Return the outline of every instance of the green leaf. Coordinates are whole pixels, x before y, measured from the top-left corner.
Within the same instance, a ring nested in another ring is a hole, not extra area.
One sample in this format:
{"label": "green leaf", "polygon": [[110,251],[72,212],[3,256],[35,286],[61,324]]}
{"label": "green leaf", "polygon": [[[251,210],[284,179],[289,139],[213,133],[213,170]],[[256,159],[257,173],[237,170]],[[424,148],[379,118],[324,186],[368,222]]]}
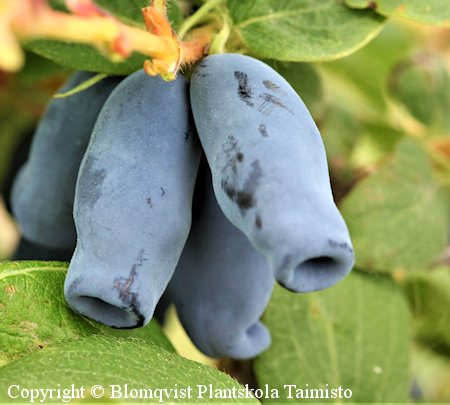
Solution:
{"label": "green leaf", "polygon": [[[34,40],[23,44],[26,48],[39,55],[47,58],[60,65],[72,68],[73,69],[104,73],[115,75],[127,75],[132,73],[137,70],[141,69],[146,57],[138,53],[134,53],[124,62],[116,63],[104,56],[96,49],[88,45],[50,40]],[[148,0],[131,0],[127,1],[117,0],[97,0],[96,3],[129,25],[145,28],[141,11],[141,8],[148,5]],[[181,12],[175,1],[171,1],[168,6],[168,17],[175,28],[181,23],[182,17]]]}
{"label": "green leaf", "polygon": [[296,385],[300,389],[327,389],[337,389],[341,386],[343,390],[350,389],[354,395],[349,399],[333,400],[339,402],[405,402],[408,397],[409,385],[409,328],[410,314],[401,291],[389,278],[354,272],[337,285],[324,291],[304,295],[292,294],[277,286],[263,320],[272,333],[272,346],[255,361],[256,375],[260,385],[268,384],[285,393],[283,399],[289,399],[283,385],[288,384]]}
{"label": "green leaf", "polygon": [[403,133],[387,125],[381,124],[366,124],[363,126],[361,135],[358,139],[353,151],[351,159],[353,165],[359,168],[368,169],[370,170],[373,166],[380,163],[385,158],[394,151],[399,141],[403,139]]}
{"label": "green leaf", "polygon": [[[110,386],[120,386],[123,394],[127,384],[128,392],[136,389],[151,390],[162,396],[161,389],[173,390],[170,397],[162,397],[164,401],[159,401],[159,397],[143,400],[143,402],[179,402],[225,403],[224,399],[212,400],[205,396],[197,401],[198,391],[197,384],[207,386],[211,384],[216,389],[245,389],[229,376],[211,367],[188,360],[154,345],[136,339],[93,336],[92,337],[77,339],[50,347],[12,362],[0,369],[0,402],[11,402],[6,390],[11,384],[19,385],[20,389],[47,388],[69,388],[73,385],[77,388],[85,387],[85,397],[90,397],[91,388],[97,384],[105,388],[105,399],[111,398],[114,392],[118,393],[118,389]],[[259,403],[255,398],[245,399],[226,400],[232,403]],[[183,397],[176,399],[174,391],[178,388],[181,396],[183,391],[186,395],[190,385],[192,398]],[[44,401],[61,403],[61,399],[54,398]],[[127,402],[137,400],[129,397]]]}
{"label": "green leaf", "polygon": [[328,160],[331,162],[335,161],[341,164],[346,162],[349,158],[362,130],[360,121],[356,119],[344,109],[337,104],[332,104],[328,110],[323,122],[321,122],[320,129],[327,153]]}
{"label": "green leaf", "polygon": [[132,73],[142,67],[146,57],[137,53],[133,53],[128,59],[123,62],[115,63],[106,57],[102,55],[94,48],[88,45],[48,40],[35,40],[23,44],[27,49],[56,63],[63,66],[78,70],[83,70],[91,72],[99,72],[114,75],[127,75]]}
{"label": "green leaf", "polygon": [[388,21],[380,34],[366,46],[348,57],[319,65],[322,71],[324,83],[327,83],[326,89],[328,98],[336,102],[340,108],[344,108],[357,119],[370,120],[379,124],[381,120],[388,121],[387,107],[385,91],[389,75],[394,66],[409,55],[411,48],[417,46],[417,33],[406,26],[394,21]]}
{"label": "green leaf", "polygon": [[254,0],[250,2],[239,0],[228,0],[228,4],[230,15],[235,25],[234,30],[236,34],[250,51],[262,57],[286,61],[321,61],[339,58],[349,54],[360,48],[377,35],[381,28],[384,19],[370,10],[352,10],[336,0],[292,0],[288,1],[270,0]]}
{"label": "green leaf", "polygon": [[152,322],[146,327],[133,330],[121,330],[113,329],[74,313],[66,304],[63,294],[63,285],[67,269],[67,264],[58,262],[2,262],[0,266],[0,338],[0,365],[7,363],[32,351],[44,348],[61,341],[96,334],[118,336],[132,336],[161,346],[166,350],[173,350],[171,345],[165,337],[156,322]]}
{"label": "green leaf", "polygon": [[440,268],[424,273],[413,273],[409,275],[402,284],[405,292],[410,302],[414,316],[414,326],[417,337],[422,343],[426,344],[435,351],[450,356],[450,268]]}
{"label": "green leaf", "polygon": [[125,2],[122,0],[95,0],[96,3],[101,7],[117,17],[122,21],[132,25],[141,26],[139,27],[144,28],[144,23],[142,15],[141,9],[149,5],[149,0],[128,0]]}
{"label": "green leaf", "polygon": [[[96,3],[104,9],[115,15],[121,20],[129,24],[138,26],[144,29],[145,27],[143,20],[141,9],[149,5],[149,0],[129,0],[125,1],[121,0],[96,0]],[[169,0],[167,6],[167,12],[168,18],[171,23],[173,28],[177,29],[182,21],[182,14],[176,0]]]}
{"label": "green leaf", "polygon": [[325,105],[322,82],[319,74],[313,64],[303,63],[295,63],[283,62],[272,60],[274,61],[265,61],[271,66],[287,80],[301,98],[314,118],[317,120],[323,115],[325,109]]}
{"label": "green leaf", "polygon": [[[125,23],[143,28],[145,27],[142,15],[141,9],[149,5],[149,0],[129,0],[125,1],[121,0],[95,0],[95,3],[105,10],[112,14]],[[176,0],[168,0],[167,8],[167,12],[169,20],[175,28],[178,24],[179,25],[182,19],[182,14]],[[65,4],[65,0],[50,0],[51,8],[62,11],[67,11],[67,8]]]}
{"label": "green leaf", "polygon": [[432,261],[446,246],[448,235],[448,201],[435,180],[427,157],[418,145],[408,139],[400,143],[392,160],[374,174],[360,181],[342,202],[341,210],[346,221],[352,238],[357,266],[365,270],[376,270],[389,272],[397,268],[422,268]]}
{"label": "green leaf", "polygon": [[400,17],[427,24],[438,25],[445,27],[450,27],[450,6],[448,1],[438,0],[344,0],[348,6],[359,9],[370,8],[387,17]]}
{"label": "green leaf", "polygon": [[410,113],[417,119],[428,126],[428,132],[435,134],[450,134],[450,76],[443,58],[436,54],[424,53],[414,56],[399,63],[392,71],[389,82],[391,95],[399,102],[403,104]]}
{"label": "green leaf", "polygon": [[177,31],[181,25],[184,19],[182,11],[176,0],[169,0],[168,4],[167,5],[167,10],[168,18],[174,30]]}

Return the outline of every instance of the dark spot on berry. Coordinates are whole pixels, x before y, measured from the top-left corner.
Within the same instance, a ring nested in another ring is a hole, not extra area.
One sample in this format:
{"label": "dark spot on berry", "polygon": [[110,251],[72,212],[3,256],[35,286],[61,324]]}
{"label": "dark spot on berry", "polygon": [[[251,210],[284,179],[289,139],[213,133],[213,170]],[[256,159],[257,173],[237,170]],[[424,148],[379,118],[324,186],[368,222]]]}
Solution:
{"label": "dark spot on berry", "polygon": [[147,206],[148,204],[150,208],[153,207],[153,203],[151,197],[147,198],[146,200]]}
{"label": "dark spot on berry", "polygon": [[234,74],[235,78],[238,82],[238,88],[237,93],[240,99],[247,105],[253,108],[254,104],[252,101],[253,94],[251,87],[249,86],[248,79],[248,75],[245,73],[239,71],[235,71]]}
{"label": "dark spot on berry", "polygon": [[238,162],[242,162],[244,159],[244,155],[240,152],[236,154],[236,158]]}
{"label": "dark spot on berry", "polygon": [[263,93],[258,97],[263,100],[263,101],[258,108],[258,111],[266,115],[270,115],[272,113],[273,109],[277,107],[280,108],[285,109],[291,113],[292,114],[293,114],[285,104],[277,97],[271,94],[265,93]]}
{"label": "dark spot on berry", "polygon": [[333,248],[338,248],[346,250],[350,252],[353,252],[353,250],[347,243],[343,242],[340,243],[330,239],[328,239],[328,245]]}
{"label": "dark spot on berry", "polygon": [[261,229],[262,227],[262,221],[259,215],[256,215],[255,221],[255,225],[257,229]]}
{"label": "dark spot on berry", "polygon": [[251,170],[249,174],[242,187],[239,187],[227,180],[222,180],[221,185],[222,188],[229,198],[237,204],[240,209],[242,214],[244,214],[246,210],[255,206],[256,202],[254,195],[259,185],[259,181],[262,175],[262,171],[258,160],[254,160],[251,165]]}
{"label": "dark spot on berry", "polygon": [[165,189],[162,187],[160,187],[161,192],[161,196],[165,196]]}
{"label": "dark spot on berry", "polygon": [[74,292],[82,282],[82,278],[80,277],[76,277],[70,285],[68,290],[70,295],[72,295]]}
{"label": "dark spot on berry", "polygon": [[267,90],[278,90],[281,88],[278,85],[269,80],[264,80],[263,83]]}
{"label": "dark spot on berry", "polygon": [[250,208],[254,206],[255,202],[252,194],[242,190],[239,190],[231,186],[224,180],[223,180],[221,184],[222,188],[230,199],[236,203],[241,210],[245,210]]}
{"label": "dark spot on berry", "polygon": [[129,327],[131,328],[143,326],[145,318],[140,311],[140,303],[138,299],[138,293],[133,291],[133,285],[135,281],[137,274],[137,269],[142,266],[145,260],[144,256],[144,252],[145,251],[141,250],[137,259],[137,261],[132,267],[128,277],[126,278],[119,277],[114,280],[114,288],[118,290],[119,294],[119,299],[126,305],[122,308],[127,311],[131,310],[136,316],[137,320],[136,324]]}
{"label": "dark spot on berry", "polygon": [[223,173],[226,174],[230,168],[234,176],[238,175],[237,174],[237,163],[239,154],[243,156],[237,144],[237,140],[235,139],[233,135],[230,135],[226,144],[224,145],[223,150],[226,156],[226,163],[222,170]]}
{"label": "dark spot on berry", "polygon": [[83,182],[80,183],[80,193],[83,197],[83,203],[87,204],[89,208],[93,208],[96,203],[103,195],[102,190],[102,186],[104,181],[106,177],[106,169],[102,168],[95,168],[96,159],[90,157],[86,159],[86,160],[83,166]]}
{"label": "dark spot on berry", "polygon": [[264,137],[269,137],[266,126],[265,124],[260,124],[259,129],[260,134]]}

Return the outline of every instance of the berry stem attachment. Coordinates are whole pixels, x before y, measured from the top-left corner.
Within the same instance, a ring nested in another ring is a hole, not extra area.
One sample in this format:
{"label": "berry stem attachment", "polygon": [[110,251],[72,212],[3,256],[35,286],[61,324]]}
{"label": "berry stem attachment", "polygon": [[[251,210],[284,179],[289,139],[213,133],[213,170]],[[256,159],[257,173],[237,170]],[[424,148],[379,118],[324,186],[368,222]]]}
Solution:
{"label": "berry stem attachment", "polygon": [[224,19],[223,26],[219,33],[217,35],[213,40],[210,47],[209,54],[219,54],[224,53],[226,52],[225,47],[226,43],[227,43],[231,33],[230,26],[228,19]]}
{"label": "berry stem attachment", "polygon": [[181,43],[182,60],[183,64],[190,64],[194,63],[203,57],[206,53],[208,46],[210,45],[215,34],[215,32],[211,26],[207,26],[192,30],[189,36],[189,40]]}
{"label": "berry stem attachment", "polygon": [[178,36],[182,39],[191,28],[204,21],[205,17],[209,17],[208,16],[211,10],[215,8],[226,0],[209,0],[202,6],[191,16],[186,19],[178,31]]}

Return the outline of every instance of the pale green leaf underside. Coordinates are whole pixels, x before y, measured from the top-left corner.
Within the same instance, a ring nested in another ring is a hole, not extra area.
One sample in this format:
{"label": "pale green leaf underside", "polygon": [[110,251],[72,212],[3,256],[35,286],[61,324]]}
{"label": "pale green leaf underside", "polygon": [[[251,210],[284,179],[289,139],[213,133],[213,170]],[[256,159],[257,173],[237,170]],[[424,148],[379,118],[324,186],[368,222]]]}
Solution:
{"label": "pale green leaf underside", "polygon": [[245,46],[254,54],[263,57],[287,61],[319,61],[339,58],[354,52],[365,44],[379,32],[382,26],[383,18],[370,10],[353,10],[347,7],[337,0],[258,0],[250,1],[234,0],[228,0],[229,11],[235,25],[234,29],[241,38]]}
{"label": "pale green leaf underside", "polygon": [[[0,369],[0,402],[11,402],[6,391],[11,384],[19,385],[21,389],[42,388],[70,387],[72,383],[76,387],[85,387],[87,395],[93,385],[102,385],[105,389],[105,399],[111,394],[110,385],[128,385],[128,389],[185,388],[191,385],[194,398],[190,399],[182,398],[177,400],[173,397],[165,399],[165,403],[177,402],[182,403],[197,401],[204,403],[223,403],[224,400],[195,399],[198,384],[205,385],[212,384],[216,389],[244,388],[227,375],[213,368],[186,359],[159,347],[137,339],[100,336],[91,337],[76,339],[49,347],[12,362]],[[233,403],[259,403],[255,398],[230,400],[226,401]],[[159,402],[157,398],[141,400],[143,402]],[[46,401],[62,403],[60,398]],[[130,402],[123,399],[119,402]]]}
{"label": "pale green leaf underside", "polygon": [[448,234],[448,213],[447,200],[434,179],[430,163],[420,147],[411,141],[407,140],[400,143],[393,159],[377,172],[359,182],[341,203],[341,210],[346,221],[352,238],[357,265],[365,270],[391,271],[397,268],[422,268],[435,259],[446,245]]}
{"label": "pale green leaf underside", "polygon": [[446,0],[344,0],[347,5],[358,9],[370,7],[380,14],[389,17],[393,16],[400,17],[416,21],[422,23],[450,27],[450,3]]}
{"label": "pale green leaf underside", "polygon": [[0,366],[35,350],[39,350],[64,340],[87,336],[94,334],[120,336],[132,336],[159,345],[167,350],[174,350],[155,321],[143,328],[132,330],[119,330],[110,328],[84,317],[77,315],[67,306],[63,294],[63,284],[67,269],[67,264],[56,262],[2,262],[0,268]]}
{"label": "pale green leaf underside", "polygon": [[325,389],[327,383],[329,389],[341,387],[353,390],[351,402],[403,402],[407,400],[409,391],[408,353],[409,329],[410,316],[402,293],[392,281],[386,277],[376,277],[371,275],[354,272],[339,284],[325,291],[303,295],[293,294],[277,287],[263,320],[272,332],[272,346],[256,360],[256,374],[260,385],[267,384],[283,392],[283,384],[294,384],[303,389],[310,388]]}

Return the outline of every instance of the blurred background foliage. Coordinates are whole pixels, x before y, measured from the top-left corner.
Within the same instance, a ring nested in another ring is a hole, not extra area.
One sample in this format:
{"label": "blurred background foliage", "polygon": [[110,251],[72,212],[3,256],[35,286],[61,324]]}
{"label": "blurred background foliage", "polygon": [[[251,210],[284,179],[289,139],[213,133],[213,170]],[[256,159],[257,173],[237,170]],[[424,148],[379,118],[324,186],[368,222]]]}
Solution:
{"label": "blurred background foliage", "polygon": [[[356,252],[356,269],[346,280],[330,290],[302,296],[276,289],[264,319],[274,336],[271,348],[254,361],[254,372],[252,363],[222,361],[219,365],[245,382],[252,382],[282,384],[286,379],[291,384],[308,382],[319,387],[324,378],[354,389],[354,400],[406,400],[405,391],[414,399],[430,401],[450,401],[450,261],[449,234],[450,139],[450,30],[390,19],[376,38],[358,52],[336,61],[317,63],[288,63],[267,61],[288,79],[304,100],[320,128],[327,151],[335,198],[349,226]],[[16,74],[0,73],[0,189],[4,197],[0,209],[0,259],[7,259],[13,252],[18,239],[17,230],[5,207],[9,186],[19,163],[25,158],[30,135],[47,101],[71,71],[30,53],[24,69]],[[171,308],[165,330],[178,352],[186,357],[208,364],[217,363],[197,352],[181,329]],[[318,375],[306,367],[308,362],[326,364]],[[307,348],[312,345],[321,356],[310,358]],[[288,367],[293,357],[298,356],[297,366]],[[330,348],[324,337],[332,338],[335,348]],[[380,382],[391,393],[381,394]],[[303,348],[304,357],[300,359],[299,348]],[[394,364],[388,360],[393,356],[398,360]],[[404,390],[392,398],[394,390]],[[294,326],[300,331],[292,335]]]}

